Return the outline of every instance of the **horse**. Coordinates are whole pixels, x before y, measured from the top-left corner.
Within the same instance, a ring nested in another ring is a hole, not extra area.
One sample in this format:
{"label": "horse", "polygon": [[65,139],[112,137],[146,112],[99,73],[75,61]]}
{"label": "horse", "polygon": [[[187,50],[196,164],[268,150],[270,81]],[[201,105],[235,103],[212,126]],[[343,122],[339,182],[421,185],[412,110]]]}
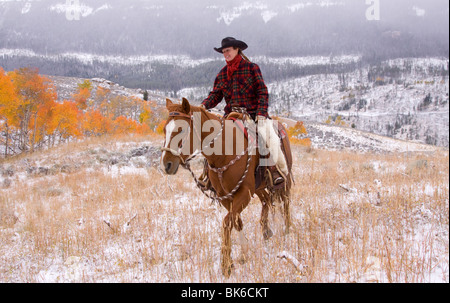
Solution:
{"label": "horse", "polygon": [[[231,233],[233,228],[237,230],[244,260],[248,252],[248,244],[244,234],[241,213],[248,205],[255,194],[259,197],[262,207],[260,222],[264,239],[268,241],[273,235],[268,223],[269,208],[276,202],[282,203],[285,226],[285,233],[289,233],[290,221],[290,190],[293,182],[292,173],[292,156],[288,136],[284,138],[283,145],[288,166],[290,172],[281,188],[275,189],[266,176],[257,182],[258,165],[261,157],[259,152],[249,153],[254,144],[248,136],[244,136],[244,142],[243,153],[238,153],[236,145],[236,151],[225,153],[226,143],[230,144],[230,138],[232,138],[234,147],[237,140],[237,131],[230,128],[230,123],[224,123],[227,117],[222,117],[208,111],[204,108],[191,105],[187,99],[183,98],[181,105],[173,103],[170,99],[166,99],[166,107],[169,112],[169,116],[164,127],[165,141],[162,151],[160,164],[163,171],[168,175],[175,175],[180,165],[185,168],[190,168],[188,164],[200,151],[206,160],[209,167],[208,173],[212,188],[221,204],[228,212],[222,221],[221,267],[223,275],[227,277],[231,275],[233,264],[231,256]],[[209,120],[209,125],[220,125],[220,131],[205,126]],[[201,143],[200,150],[191,143],[195,140]],[[211,153],[212,144],[216,149],[217,153]],[[194,122],[195,118],[201,123],[196,126]],[[284,128],[280,122],[281,128]]]}

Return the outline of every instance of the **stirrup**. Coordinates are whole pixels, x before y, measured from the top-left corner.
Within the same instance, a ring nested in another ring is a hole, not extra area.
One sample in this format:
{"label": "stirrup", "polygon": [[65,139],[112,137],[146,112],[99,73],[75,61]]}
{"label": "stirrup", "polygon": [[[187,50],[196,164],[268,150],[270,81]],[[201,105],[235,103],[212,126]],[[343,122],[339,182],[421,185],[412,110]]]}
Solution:
{"label": "stirrup", "polygon": [[285,183],[286,179],[286,178],[280,171],[277,166],[267,168],[269,180],[272,186],[275,187],[279,187]]}
{"label": "stirrup", "polygon": [[273,171],[272,174],[272,182],[274,186],[280,185],[281,184],[285,182],[285,180],[283,176],[277,171]]}

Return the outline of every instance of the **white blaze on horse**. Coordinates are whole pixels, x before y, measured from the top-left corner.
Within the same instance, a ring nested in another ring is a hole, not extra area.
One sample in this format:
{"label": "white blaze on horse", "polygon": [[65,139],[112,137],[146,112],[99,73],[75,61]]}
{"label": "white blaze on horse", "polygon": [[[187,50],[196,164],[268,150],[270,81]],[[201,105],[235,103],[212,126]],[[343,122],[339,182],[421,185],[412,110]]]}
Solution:
{"label": "white blaze on horse", "polygon": [[[273,185],[269,167],[260,165],[268,158],[259,152],[256,131],[251,129],[248,125],[245,114],[232,113],[226,117],[221,117],[209,112],[203,108],[191,105],[187,100],[183,98],[182,104],[175,104],[167,98],[166,106],[169,112],[169,117],[165,126],[165,144],[162,148],[161,167],[166,174],[173,175],[177,173],[179,166],[189,169],[198,185],[198,181],[192,172],[189,163],[195,156],[202,154],[207,162],[208,174],[215,200],[219,201],[227,209],[228,213],[223,220],[221,257],[222,271],[225,276],[229,276],[233,266],[231,256],[231,232],[234,227],[239,233],[239,238],[244,254],[248,248],[245,237],[242,232],[243,228],[241,213],[248,205],[255,193],[262,203],[261,223],[263,235],[267,241],[273,234],[268,225],[268,219],[269,207],[276,201],[283,203],[286,234],[289,230],[290,222],[289,202],[292,183],[292,156],[289,141],[283,126],[279,123],[279,130],[281,134],[281,144],[289,171],[284,183],[280,185]],[[234,122],[238,123],[242,127],[237,127]],[[226,123],[232,119],[233,123]],[[241,135],[237,129],[242,130]]]}

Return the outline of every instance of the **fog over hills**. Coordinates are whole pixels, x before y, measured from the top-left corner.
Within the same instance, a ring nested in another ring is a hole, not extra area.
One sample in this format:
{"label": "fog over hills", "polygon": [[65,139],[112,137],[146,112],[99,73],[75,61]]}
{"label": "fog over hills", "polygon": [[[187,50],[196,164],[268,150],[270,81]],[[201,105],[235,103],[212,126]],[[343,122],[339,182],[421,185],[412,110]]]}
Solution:
{"label": "fog over hills", "polygon": [[[377,1],[335,0],[281,0],[235,1],[202,0],[188,1],[164,0],[38,0],[32,1],[0,0],[0,49],[26,48],[42,54],[55,54],[63,52],[77,52],[119,55],[166,54],[182,54],[198,58],[214,56],[212,48],[220,44],[221,39],[226,36],[234,36],[244,40],[251,46],[248,51],[250,55],[283,56],[294,56],[342,54],[357,53],[371,59],[413,56],[442,56],[449,53],[449,5],[447,0],[381,0]],[[375,16],[370,16],[374,4]]]}
{"label": "fog over hills", "polygon": [[[6,70],[27,66],[37,67],[42,73],[62,76],[107,78],[129,87],[177,91],[183,88],[209,84],[223,63],[223,58],[212,49],[219,46],[222,38],[230,35],[248,42],[249,48],[245,53],[251,58],[261,58],[263,74],[268,81],[279,81],[312,74],[348,72],[367,64],[377,64],[388,59],[414,57],[449,57],[449,3],[445,0],[366,0],[260,0],[236,1],[200,0],[190,1],[168,0],[36,0],[32,1],[0,0],[0,65]],[[287,57],[312,57],[323,56],[339,63],[332,65],[308,64],[307,68],[299,68],[284,64],[272,63],[274,58]],[[333,57],[356,56],[358,60],[343,64]],[[197,61],[189,63],[190,59]]]}

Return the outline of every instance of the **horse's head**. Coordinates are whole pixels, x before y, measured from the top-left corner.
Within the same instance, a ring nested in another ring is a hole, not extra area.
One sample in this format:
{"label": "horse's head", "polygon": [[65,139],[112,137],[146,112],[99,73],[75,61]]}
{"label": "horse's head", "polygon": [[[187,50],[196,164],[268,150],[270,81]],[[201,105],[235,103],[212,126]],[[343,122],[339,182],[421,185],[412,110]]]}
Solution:
{"label": "horse's head", "polygon": [[191,107],[188,101],[184,97],[182,103],[183,104],[175,104],[169,99],[166,100],[166,106],[169,112],[169,117],[164,128],[165,136],[165,142],[162,148],[161,163],[161,167],[164,172],[170,175],[176,174],[180,164],[184,164],[190,153],[191,124],[192,120]]}

